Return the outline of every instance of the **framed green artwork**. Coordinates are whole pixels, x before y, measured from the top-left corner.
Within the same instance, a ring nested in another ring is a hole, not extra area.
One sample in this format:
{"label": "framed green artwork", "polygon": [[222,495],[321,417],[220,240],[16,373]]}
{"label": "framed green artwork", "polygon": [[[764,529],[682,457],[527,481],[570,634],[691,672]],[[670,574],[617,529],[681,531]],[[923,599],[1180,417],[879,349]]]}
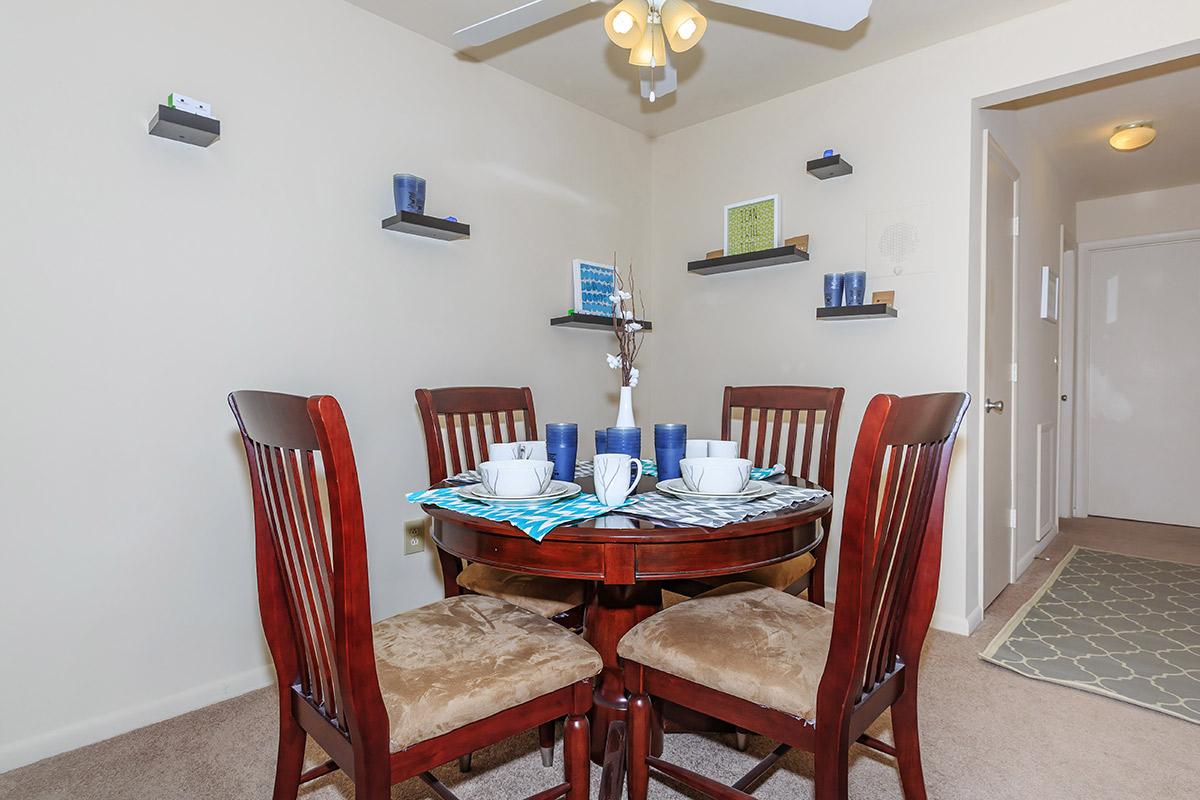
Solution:
{"label": "framed green artwork", "polygon": [[725,206],[724,225],[724,252],[727,256],[759,251],[780,246],[780,203],[779,194]]}

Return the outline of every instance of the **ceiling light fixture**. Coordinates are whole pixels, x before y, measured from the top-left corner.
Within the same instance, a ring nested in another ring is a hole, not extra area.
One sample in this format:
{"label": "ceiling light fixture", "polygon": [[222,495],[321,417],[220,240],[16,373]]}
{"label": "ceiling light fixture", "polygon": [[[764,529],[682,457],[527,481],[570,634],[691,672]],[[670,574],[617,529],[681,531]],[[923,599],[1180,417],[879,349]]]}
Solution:
{"label": "ceiling light fixture", "polygon": [[1113,133],[1109,140],[1110,145],[1113,149],[1124,152],[1137,150],[1146,146],[1153,142],[1157,134],[1152,122],[1146,121],[1140,121],[1119,126],[1115,128]]}
{"label": "ceiling light fixture", "polygon": [[612,42],[623,49],[631,49],[641,41],[648,24],[650,9],[647,0],[622,0],[606,14],[604,22],[606,32]]}

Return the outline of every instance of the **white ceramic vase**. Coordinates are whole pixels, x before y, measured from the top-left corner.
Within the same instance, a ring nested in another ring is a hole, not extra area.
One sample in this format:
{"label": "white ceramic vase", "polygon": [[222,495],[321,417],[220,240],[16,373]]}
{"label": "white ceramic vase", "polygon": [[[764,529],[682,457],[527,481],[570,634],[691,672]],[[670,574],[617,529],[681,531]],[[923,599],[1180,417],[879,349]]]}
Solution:
{"label": "white ceramic vase", "polygon": [[620,394],[619,407],[615,427],[636,427],[632,403],[632,387],[623,385],[620,389]]}

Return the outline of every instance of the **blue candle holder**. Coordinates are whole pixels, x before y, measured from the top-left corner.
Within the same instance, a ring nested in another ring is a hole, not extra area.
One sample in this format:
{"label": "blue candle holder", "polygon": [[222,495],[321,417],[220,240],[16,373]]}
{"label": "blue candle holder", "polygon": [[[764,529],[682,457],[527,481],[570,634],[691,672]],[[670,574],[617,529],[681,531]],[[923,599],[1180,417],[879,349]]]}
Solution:
{"label": "blue candle holder", "polygon": [[425,205],[426,185],[425,179],[409,174],[396,174],[393,178],[394,201],[397,214],[405,211],[423,214]]}
{"label": "blue candle holder", "polygon": [[576,423],[548,423],[546,427],[547,458],[554,463],[553,478],[562,481],[573,481],[575,477],[578,443],[578,427]]}
{"label": "blue candle holder", "polygon": [[655,425],[655,455],[659,480],[664,480],[681,477],[679,462],[685,455],[687,431],[686,425],[679,423],[660,423]]}
{"label": "blue candle holder", "polygon": [[866,285],[866,271],[853,271],[845,273],[845,297],[846,305],[851,306],[860,306],[864,304]]}
{"label": "blue candle holder", "polygon": [[826,307],[841,307],[843,300],[844,276],[842,273],[828,273],[824,275],[824,302]]}

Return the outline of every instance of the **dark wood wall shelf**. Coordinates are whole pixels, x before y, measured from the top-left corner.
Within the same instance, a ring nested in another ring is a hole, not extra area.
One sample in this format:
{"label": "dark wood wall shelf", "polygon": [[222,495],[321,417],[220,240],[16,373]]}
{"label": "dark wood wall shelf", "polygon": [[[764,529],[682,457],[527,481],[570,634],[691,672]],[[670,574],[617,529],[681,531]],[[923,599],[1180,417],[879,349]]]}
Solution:
{"label": "dark wood wall shelf", "polygon": [[209,117],[184,111],[165,105],[159,105],[158,110],[148,127],[149,134],[202,147],[207,147],[220,138],[220,121]]}
{"label": "dark wood wall shelf", "polygon": [[841,155],[836,154],[831,156],[808,161],[806,166],[808,173],[821,180],[852,174],[853,170],[852,165],[843,159]]}
{"label": "dark wood wall shelf", "polygon": [[[570,314],[550,319],[550,325],[554,327],[563,327],[583,329],[602,330],[612,331],[612,318],[607,316],[584,314]],[[643,330],[648,332],[653,329],[652,323],[644,320],[635,320],[642,325]]]}
{"label": "dark wood wall shelf", "polygon": [[899,314],[894,307],[884,304],[867,304],[867,305],[832,307],[820,307],[816,309],[816,318],[833,320],[844,319],[867,319],[896,318]]}
{"label": "dark wood wall shelf", "polygon": [[413,212],[405,211],[382,221],[382,228],[387,230],[447,241],[466,239],[470,237],[470,225]]}
{"label": "dark wood wall shelf", "polygon": [[739,271],[796,262],[808,261],[809,257],[808,253],[795,246],[787,245],[786,246],[748,253],[707,259],[688,263],[688,273],[708,275]]}

